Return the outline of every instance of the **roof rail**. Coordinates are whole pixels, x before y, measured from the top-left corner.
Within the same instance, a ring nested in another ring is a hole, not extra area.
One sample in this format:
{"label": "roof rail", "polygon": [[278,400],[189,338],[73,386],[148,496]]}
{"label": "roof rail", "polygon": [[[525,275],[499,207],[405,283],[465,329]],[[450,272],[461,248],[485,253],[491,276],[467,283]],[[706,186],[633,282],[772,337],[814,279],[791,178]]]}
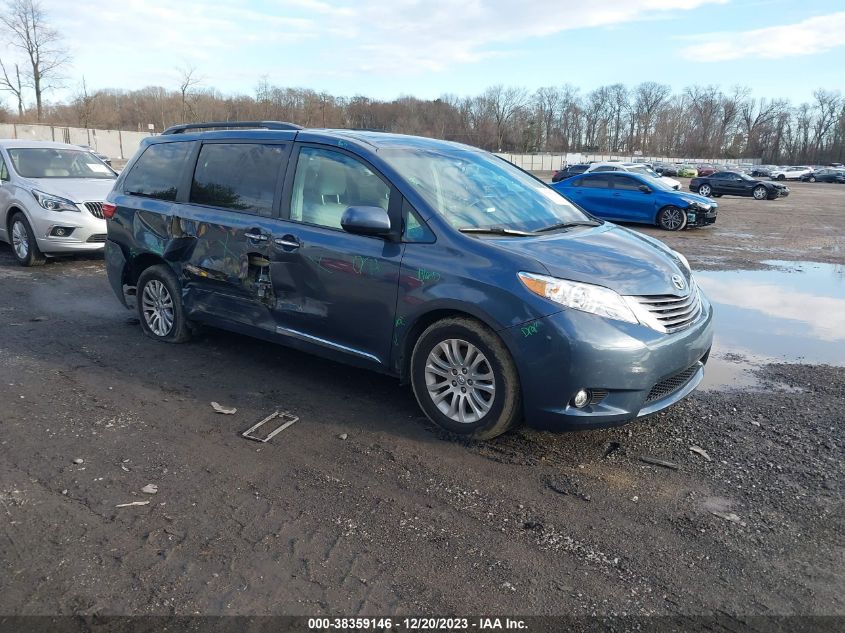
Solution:
{"label": "roof rail", "polygon": [[171,126],[166,129],[162,132],[163,135],[183,133],[192,130],[198,130],[218,128],[242,128],[257,129],[280,130],[297,130],[304,129],[300,126],[292,123],[275,121],[218,121],[216,122],[210,122],[183,124]]}

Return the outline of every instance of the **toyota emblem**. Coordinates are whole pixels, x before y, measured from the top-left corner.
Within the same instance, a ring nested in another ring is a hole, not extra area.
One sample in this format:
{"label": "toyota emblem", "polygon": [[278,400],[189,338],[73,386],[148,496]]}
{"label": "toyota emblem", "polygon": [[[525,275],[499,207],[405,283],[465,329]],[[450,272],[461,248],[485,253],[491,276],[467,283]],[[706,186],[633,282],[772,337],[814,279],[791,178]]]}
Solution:
{"label": "toyota emblem", "polygon": [[682,276],[678,274],[674,274],[671,279],[674,286],[679,290],[684,290],[686,286],[685,281]]}

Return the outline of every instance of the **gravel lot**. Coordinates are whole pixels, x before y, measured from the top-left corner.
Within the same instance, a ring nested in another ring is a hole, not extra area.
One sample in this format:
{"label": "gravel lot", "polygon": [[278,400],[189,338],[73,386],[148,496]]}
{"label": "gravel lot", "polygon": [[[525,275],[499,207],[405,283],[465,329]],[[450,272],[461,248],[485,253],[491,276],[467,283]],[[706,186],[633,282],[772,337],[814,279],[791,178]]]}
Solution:
{"label": "gravel lot", "polygon": [[[0,614],[155,614],[444,615],[448,614],[715,615],[734,623],[727,630],[746,630],[748,615],[845,615],[843,528],[845,368],[820,365],[775,363],[754,368],[760,387],[703,390],[662,414],[624,427],[598,432],[555,434],[523,429],[486,444],[456,442],[438,433],[423,419],[410,391],[393,380],[213,329],[188,346],[165,346],[149,340],[111,294],[100,258],[56,261],[40,269],[17,268],[7,246],[0,246],[0,309],[4,326],[0,347],[0,569]],[[717,225],[673,235],[645,228],[687,255],[695,269],[762,269],[770,259],[835,263],[845,262],[845,186],[796,184],[788,199],[773,201],[721,197]],[[265,446],[242,439],[238,433],[278,408],[302,418]],[[214,414],[210,401],[238,408],[235,415]],[[642,458],[669,461],[673,469],[646,462]],[[156,495],[141,492],[148,483],[157,485]]]}

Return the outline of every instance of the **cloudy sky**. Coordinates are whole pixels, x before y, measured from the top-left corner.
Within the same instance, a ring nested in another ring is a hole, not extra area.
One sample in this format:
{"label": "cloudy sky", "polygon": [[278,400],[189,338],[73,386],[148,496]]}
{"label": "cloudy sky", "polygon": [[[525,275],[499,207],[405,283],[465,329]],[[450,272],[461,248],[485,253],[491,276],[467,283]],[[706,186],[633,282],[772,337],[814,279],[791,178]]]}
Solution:
{"label": "cloudy sky", "polygon": [[570,83],[587,91],[601,84],[620,82],[631,85],[646,80],[664,82],[679,90],[692,83],[744,84],[760,96],[808,100],[816,87],[845,88],[845,2],[841,0],[544,0],[152,0],[41,0],[53,23],[66,37],[74,62],[67,70],[67,91],[74,91],[84,74],[89,88],[137,88],[149,85],[178,86],[178,66],[195,66],[204,83],[227,93],[252,93],[262,75],[272,84],[313,88],[337,94],[390,98],[403,94],[432,98],[445,93],[474,94],[493,84],[519,85],[529,88]]}

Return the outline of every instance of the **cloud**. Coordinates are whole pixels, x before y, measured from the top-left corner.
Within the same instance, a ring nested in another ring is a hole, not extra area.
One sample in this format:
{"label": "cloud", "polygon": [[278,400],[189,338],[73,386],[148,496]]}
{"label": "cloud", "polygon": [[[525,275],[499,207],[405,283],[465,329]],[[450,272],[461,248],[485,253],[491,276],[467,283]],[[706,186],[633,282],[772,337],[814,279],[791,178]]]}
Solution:
{"label": "cloud", "polygon": [[702,62],[715,62],[746,58],[756,58],[773,59],[816,54],[839,47],[845,46],[845,11],[809,18],[798,23],[737,32],[719,32],[697,35],[692,38],[698,42],[682,49],[681,54],[686,59]]}
{"label": "cloud", "polygon": [[77,82],[84,73],[94,88],[109,84],[135,87],[148,77],[162,77],[157,83],[172,86],[177,76],[174,67],[192,63],[212,83],[225,85],[224,77],[268,74],[272,80],[291,85],[314,82],[326,77],[406,77],[431,72],[445,72],[457,65],[487,61],[517,53],[520,43],[577,29],[602,28],[667,16],[728,0],[631,0],[597,3],[580,0],[560,0],[552,5],[546,1],[474,0],[256,0],[235,3],[227,0],[78,0],[41,0],[56,27],[65,35],[75,61],[68,74]]}

